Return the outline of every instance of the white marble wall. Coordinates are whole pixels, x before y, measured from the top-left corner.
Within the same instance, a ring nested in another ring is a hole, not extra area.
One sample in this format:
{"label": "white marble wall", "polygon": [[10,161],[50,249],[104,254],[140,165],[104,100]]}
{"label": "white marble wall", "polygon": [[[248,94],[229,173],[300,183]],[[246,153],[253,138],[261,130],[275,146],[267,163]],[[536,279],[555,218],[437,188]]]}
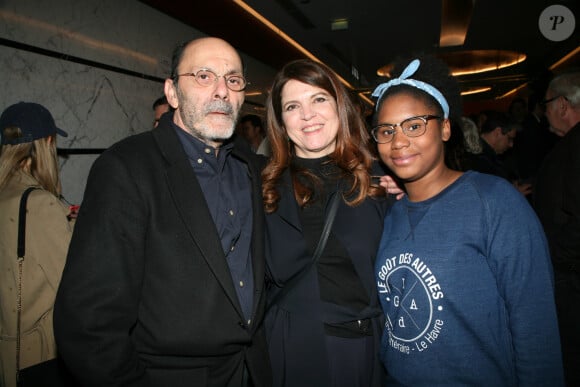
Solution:
{"label": "white marble wall", "polygon": [[[7,43],[0,45],[0,110],[19,101],[33,101],[46,106],[52,113],[58,126],[70,133],[68,138],[59,138],[58,148],[104,148],[129,135],[151,129],[153,115],[151,107],[154,100],[163,94],[163,83],[156,80],[150,80],[71,61],[67,55],[162,79],[169,73],[171,52],[178,43],[204,34],[137,1],[96,0],[0,0],[0,38],[34,47],[61,53],[62,57],[55,58],[24,49],[13,48]],[[71,155],[61,159],[61,172],[64,196],[70,202],[81,203],[88,171],[97,155]],[[246,62],[253,60],[245,57]]]}

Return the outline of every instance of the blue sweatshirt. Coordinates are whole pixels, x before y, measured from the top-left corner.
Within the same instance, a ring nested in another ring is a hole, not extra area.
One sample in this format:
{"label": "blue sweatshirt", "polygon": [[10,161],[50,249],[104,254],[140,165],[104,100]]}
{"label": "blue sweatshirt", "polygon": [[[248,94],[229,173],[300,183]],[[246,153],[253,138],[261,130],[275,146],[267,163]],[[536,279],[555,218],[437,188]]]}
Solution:
{"label": "blue sweatshirt", "polygon": [[539,221],[523,196],[501,178],[469,171],[432,199],[414,203],[405,198],[396,203],[386,218],[375,267],[379,295],[386,318],[386,324],[382,339],[381,357],[389,375],[391,385],[426,386],[563,386],[563,376],[559,338],[554,300],[552,267],[545,237]]}

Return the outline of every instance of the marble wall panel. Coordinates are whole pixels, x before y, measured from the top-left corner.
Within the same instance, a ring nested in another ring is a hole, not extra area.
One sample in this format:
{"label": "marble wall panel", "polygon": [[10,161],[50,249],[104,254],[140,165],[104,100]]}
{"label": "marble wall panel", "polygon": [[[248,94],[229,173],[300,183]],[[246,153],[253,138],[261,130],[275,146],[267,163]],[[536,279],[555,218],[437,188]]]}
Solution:
{"label": "marble wall panel", "polygon": [[41,103],[51,111],[58,126],[68,132],[69,137],[58,137],[58,148],[77,150],[84,149],[89,155],[72,154],[65,158],[61,158],[61,174],[63,182],[63,194],[69,201],[80,202],[84,188],[88,168],[96,156],[90,152],[97,152],[128,136],[151,128],[153,115],[151,105],[155,98],[162,93],[162,83],[126,76],[115,72],[69,62],[65,60],[52,58],[20,50],[0,46],[0,65],[5,73],[10,75],[0,77],[0,88],[4,91],[0,97],[0,105],[5,106],[21,101],[32,101]]}
{"label": "marble wall panel", "polygon": [[[70,154],[61,158],[61,172],[64,197],[70,202],[81,203],[88,172],[99,151],[128,136],[151,128],[153,119],[152,102],[163,94],[163,80],[169,74],[171,54],[176,44],[205,35],[199,31],[176,20],[136,0],[0,0],[0,110],[19,101],[30,101],[43,104],[52,112],[58,125],[70,133],[68,138],[59,138],[58,147]],[[246,67],[257,73],[273,77],[276,71],[241,52]],[[241,113],[263,114],[264,95],[246,98],[249,103],[244,105]]]}
{"label": "marble wall panel", "polygon": [[171,51],[176,44],[203,34],[137,1],[95,0],[2,0],[0,6],[0,110],[19,101],[33,101],[43,104],[51,111],[57,124],[69,133],[69,137],[58,139],[58,147],[67,150],[82,150],[86,154],[71,154],[60,159],[63,194],[71,203],[81,203],[88,172],[99,151],[126,136],[151,129],[153,117],[151,106],[154,100],[163,94],[163,80],[169,71]]}

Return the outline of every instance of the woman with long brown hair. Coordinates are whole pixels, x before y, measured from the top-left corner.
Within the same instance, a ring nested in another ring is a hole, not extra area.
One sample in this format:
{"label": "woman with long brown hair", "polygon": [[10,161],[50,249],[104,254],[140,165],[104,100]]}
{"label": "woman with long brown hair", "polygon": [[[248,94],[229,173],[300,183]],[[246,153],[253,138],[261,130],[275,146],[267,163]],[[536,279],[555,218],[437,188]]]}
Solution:
{"label": "woman with long brown hair", "polygon": [[[379,386],[384,372],[377,360],[382,321],[373,274],[373,265],[382,229],[383,219],[389,204],[384,191],[372,177],[385,175],[374,159],[369,147],[369,135],[362,117],[356,109],[348,92],[333,72],[323,64],[308,60],[298,60],[287,64],[276,76],[267,104],[268,135],[272,145],[272,155],[262,174],[269,246],[267,260],[269,272],[269,308],[265,319],[275,386]],[[325,244],[322,235],[333,204],[338,207]]]}

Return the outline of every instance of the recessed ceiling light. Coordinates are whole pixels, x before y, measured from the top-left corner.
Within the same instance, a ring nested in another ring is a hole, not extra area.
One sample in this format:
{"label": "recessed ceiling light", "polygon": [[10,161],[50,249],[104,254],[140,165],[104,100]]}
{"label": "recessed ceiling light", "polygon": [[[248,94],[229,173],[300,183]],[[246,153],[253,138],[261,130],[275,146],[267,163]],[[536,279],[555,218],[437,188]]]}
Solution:
{"label": "recessed ceiling light", "polygon": [[485,92],[491,90],[491,87],[480,87],[478,88],[473,88],[462,91],[461,94],[462,96],[480,93]]}
{"label": "recessed ceiling light", "polygon": [[465,50],[437,54],[437,56],[447,63],[451,71],[452,75],[457,76],[479,73],[496,70],[512,66],[522,62],[526,60],[526,55],[520,52],[505,50]]}
{"label": "recessed ceiling light", "polygon": [[[457,76],[479,73],[496,70],[512,66],[522,62],[526,60],[526,55],[520,52],[505,50],[465,50],[437,54],[437,56],[447,64],[451,71],[452,75]],[[377,71],[377,75],[385,77],[391,77],[390,73],[393,69],[393,63],[381,67]]]}

